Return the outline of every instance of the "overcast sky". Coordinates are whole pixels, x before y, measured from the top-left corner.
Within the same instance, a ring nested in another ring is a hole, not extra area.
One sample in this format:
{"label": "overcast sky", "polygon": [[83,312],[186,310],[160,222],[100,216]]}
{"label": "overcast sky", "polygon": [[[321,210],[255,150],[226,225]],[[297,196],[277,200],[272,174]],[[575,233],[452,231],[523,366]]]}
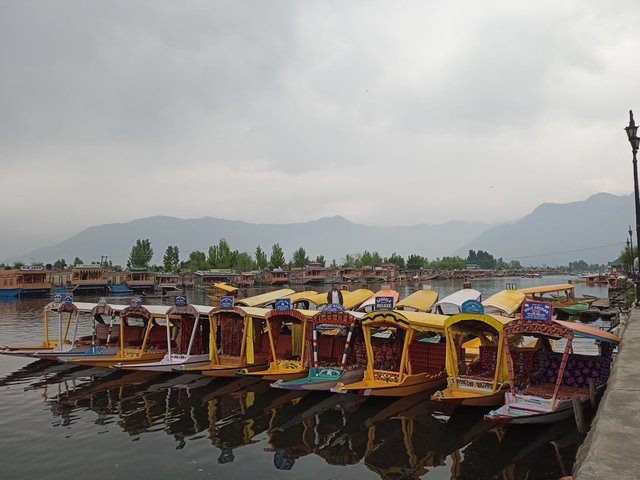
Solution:
{"label": "overcast sky", "polygon": [[631,153],[624,131],[630,108],[636,108],[640,120],[640,3],[636,1],[492,1],[316,1],[45,1],[1,0],[0,5],[0,259],[62,240],[89,226],[161,214],[187,218],[209,216],[254,222],[287,223],[340,214],[354,222],[376,225],[405,225],[465,220],[500,222],[521,218],[542,202],[578,201],[600,191],[627,195],[633,188]]}

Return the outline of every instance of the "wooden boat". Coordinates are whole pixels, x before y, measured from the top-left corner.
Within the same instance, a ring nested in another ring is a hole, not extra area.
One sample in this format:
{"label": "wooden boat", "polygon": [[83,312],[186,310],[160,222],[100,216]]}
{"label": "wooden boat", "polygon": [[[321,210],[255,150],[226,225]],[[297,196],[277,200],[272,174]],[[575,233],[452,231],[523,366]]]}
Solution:
{"label": "wooden boat", "polygon": [[[374,295],[373,291],[364,288],[362,289],[358,289],[351,291],[344,289],[340,290],[343,296],[343,303],[342,305],[345,310],[356,310],[364,302]],[[327,304],[327,298],[328,300],[327,292],[321,292],[313,296],[308,299],[308,310],[322,310]]]}
{"label": "wooden boat", "polygon": [[305,343],[307,330],[306,324],[317,311],[295,310],[291,309],[279,310],[274,309],[266,313],[265,317],[269,342],[271,351],[271,358],[267,369],[252,371],[245,369],[239,370],[237,374],[251,376],[258,376],[266,380],[291,380],[306,377],[309,369],[305,365]]}
{"label": "wooden boat", "polygon": [[460,313],[461,305],[468,300],[472,300],[481,301],[482,295],[480,291],[470,288],[463,288],[451,294],[434,304],[431,310],[434,313],[443,314],[448,314],[448,315]]}
{"label": "wooden boat", "polygon": [[600,309],[594,307],[590,307],[579,312],[580,321],[588,323],[596,320],[601,317],[601,313]]}
{"label": "wooden boat", "polygon": [[154,291],[155,285],[155,274],[146,268],[139,268],[131,267],[125,271],[124,281],[127,286],[136,293],[150,292]]}
{"label": "wooden boat", "polygon": [[525,293],[519,290],[511,289],[508,289],[498,292],[481,302],[488,314],[489,313],[495,313],[499,315],[511,317],[515,316],[519,311],[526,297]]}
{"label": "wooden boat", "polygon": [[[573,415],[573,403],[576,399],[583,404],[605,388],[610,371],[612,347],[619,344],[620,338],[610,333],[584,325],[556,320],[517,320],[505,326],[504,347],[506,351],[510,389],[505,394],[505,404],[499,408],[488,413],[485,418],[492,421],[517,424],[550,423],[560,421]],[[514,335],[530,335],[545,339],[565,339],[566,343],[563,353],[553,351],[545,341],[547,348],[535,350],[510,347],[509,337]],[[602,347],[600,355],[592,356],[573,353],[573,340],[575,336],[598,341]]]}
{"label": "wooden boat", "polygon": [[0,270],[0,297],[12,297],[30,295],[41,295],[48,294],[51,290],[52,285],[49,277],[50,273],[41,266],[24,266],[19,268],[7,269]]}
{"label": "wooden boat", "polygon": [[268,334],[266,330],[265,315],[271,310],[254,307],[238,307],[224,308],[216,307],[209,312],[209,362],[205,365],[193,368],[177,367],[175,371],[190,373],[198,373],[205,376],[220,377],[235,377],[239,370],[253,371],[267,369],[271,352]]}
{"label": "wooden boat", "polygon": [[102,267],[98,265],[81,265],[72,268],[72,280],[73,292],[78,294],[98,292],[101,293],[106,293],[108,286],[107,271]]}
{"label": "wooden boat", "polygon": [[276,299],[289,297],[296,292],[294,290],[285,288],[250,297],[237,300],[234,302],[235,306],[254,307],[267,307],[274,304]]}
{"label": "wooden boat", "polygon": [[395,310],[401,310],[418,311],[429,312],[438,300],[439,294],[432,290],[422,289],[424,290],[418,290],[398,302],[395,306]]}
{"label": "wooden boat", "polygon": [[[493,406],[502,403],[508,384],[506,360],[503,339],[504,335],[503,328],[513,319],[493,314],[485,314],[481,304],[475,303],[476,308],[468,308],[468,302],[463,305],[463,313],[451,316],[445,322],[444,327],[447,347],[446,354],[447,384],[447,388],[432,395],[431,400],[457,405],[480,406]],[[470,364],[466,363],[464,354],[459,347],[468,336],[480,338],[479,354]]]}
{"label": "wooden boat", "polygon": [[367,314],[361,320],[363,328],[364,342],[363,348],[355,348],[356,361],[367,365],[362,381],[346,384],[340,383],[330,390],[339,393],[353,392],[363,395],[388,396],[405,396],[435,388],[446,382],[445,365],[445,344],[440,341],[446,316],[422,312],[402,311],[375,311]]}
{"label": "wooden boat", "polygon": [[[566,307],[580,303],[591,303],[585,299],[576,300],[574,285],[567,283],[563,284],[545,285],[526,288],[517,290],[525,294],[526,298],[535,301],[548,301],[552,303],[555,310],[557,308]],[[595,301],[594,297],[591,301]]]}
{"label": "wooden boat", "polygon": [[555,310],[562,312],[567,315],[572,316],[579,316],[581,312],[587,310],[589,307],[589,305],[585,303],[575,303],[577,304],[556,307]]}
{"label": "wooden boat", "polygon": [[[32,356],[37,353],[48,353],[55,354],[65,352],[70,350],[74,347],[68,339],[70,326],[74,320],[77,325],[78,317],[78,309],[73,303],[73,298],[68,295],[63,303],[62,296],[58,295],[55,301],[48,304],[43,308],[44,332],[42,344],[34,345],[6,345],[0,348],[0,353],[7,355],[26,356]],[[50,316],[52,312],[56,312],[58,317],[58,339],[50,338]]]}
{"label": "wooden boat", "polygon": [[131,305],[120,311],[119,335],[119,348],[117,354],[110,356],[81,356],[59,359],[66,362],[92,366],[113,367],[117,364],[121,367],[126,364],[158,361],[162,359],[167,351],[166,325],[162,325],[166,320],[166,313],[169,308],[168,306],[141,306],[140,298],[132,299]]}
{"label": "wooden boat", "polygon": [[225,282],[216,282],[209,288],[205,289],[205,292],[209,297],[212,301],[212,305],[219,306],[220,302],[220,298],[223,296],[232,296],[235,298],[237,298],[239,294],[239,289]]}
{"label": "wooden boat", "polygon": [[345,312],[322,311],[313,316],[310,322],[307,322],[307,328],[311,330],[306,333],[305,355],[306,365],[309,369],[308,375],[304,378],[286,381],[278,380],[270,385],[274,388],[297,390],[324,390],[328,391],[339,383],[350,383],[358,381],[363,378],[366,363],[358,363],[354,354],[355,344],[363,342],[362,330],[360,320],[364,314],[360,312]]}
{"label": "wooden boat", "polygon": [[[198,307],[187,304],[186,298],[182,296],[177,296],[173,306],[166,311],[164,322],[166,337],[166,353],[159,361],[143,361],[139,363],[124,362],[116,363],[113,367],[134,370],[163,371],[169,372],[179,366],[186,368],[208,365],[210,361],[209,348],[209,324],[207,320],[208,307]],[[205,321],[201,321],[201,317],[205,317]]]}
{"label": "wooden boat", "polygon": [[376,303],[376,299],[382,297],[392,297],[394,306],[398,301],[399,297],[399,293],[397,291],[393,290],[387,285],[383,285],[381,290],[380,290],[374,294],[360,305],[357,309],[358,311],[369,312],[374,311]]}

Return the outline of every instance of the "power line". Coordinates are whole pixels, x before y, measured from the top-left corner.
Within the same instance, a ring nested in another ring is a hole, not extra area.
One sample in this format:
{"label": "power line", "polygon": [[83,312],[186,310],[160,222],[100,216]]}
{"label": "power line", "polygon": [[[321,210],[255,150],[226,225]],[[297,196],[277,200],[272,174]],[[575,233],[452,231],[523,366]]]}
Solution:
{"label": "power line", "polygon": [[579,249],[557,252],[540,254],[536,255],[532,255],[522,256],[508,258],[505,260],[516,260],[530,258],[551,256],[563,254],[574,253],[593,250],[615,246],[625,246],[621,243],[614,243],[610,244],[598,246]]}

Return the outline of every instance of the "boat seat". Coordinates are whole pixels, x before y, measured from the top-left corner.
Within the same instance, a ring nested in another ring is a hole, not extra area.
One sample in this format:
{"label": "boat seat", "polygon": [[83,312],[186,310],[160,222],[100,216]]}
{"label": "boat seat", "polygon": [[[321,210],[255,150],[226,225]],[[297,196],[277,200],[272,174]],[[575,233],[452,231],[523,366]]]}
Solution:
{"label": "boat seat", "polygon": [[[561,384],[569,387],[588,388],[589,380],[592,379],[597,387],[606,384],[610,373],[611,362],[607,358],[577,354],[570,354],[567,361]],[[563,354],[558,352],[542,351],[538,355],[539,363],[539,370],[531,376],[530,383],[533,385],[547,383],[555,385]]]}

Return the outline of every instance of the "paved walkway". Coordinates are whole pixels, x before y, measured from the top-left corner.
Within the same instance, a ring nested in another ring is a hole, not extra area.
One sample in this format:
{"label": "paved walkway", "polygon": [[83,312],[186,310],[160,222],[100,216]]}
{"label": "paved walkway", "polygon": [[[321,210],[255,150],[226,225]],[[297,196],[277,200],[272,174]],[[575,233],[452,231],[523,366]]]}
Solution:
{"label": "paved walkway", "polygon": [[614,479],[619,480],[636,480],[640,478],[640,309],[633,308],[622,332],[622,342],[608,386],[590,430],[583,444],[579,449],[574,469],[574,480]]}

